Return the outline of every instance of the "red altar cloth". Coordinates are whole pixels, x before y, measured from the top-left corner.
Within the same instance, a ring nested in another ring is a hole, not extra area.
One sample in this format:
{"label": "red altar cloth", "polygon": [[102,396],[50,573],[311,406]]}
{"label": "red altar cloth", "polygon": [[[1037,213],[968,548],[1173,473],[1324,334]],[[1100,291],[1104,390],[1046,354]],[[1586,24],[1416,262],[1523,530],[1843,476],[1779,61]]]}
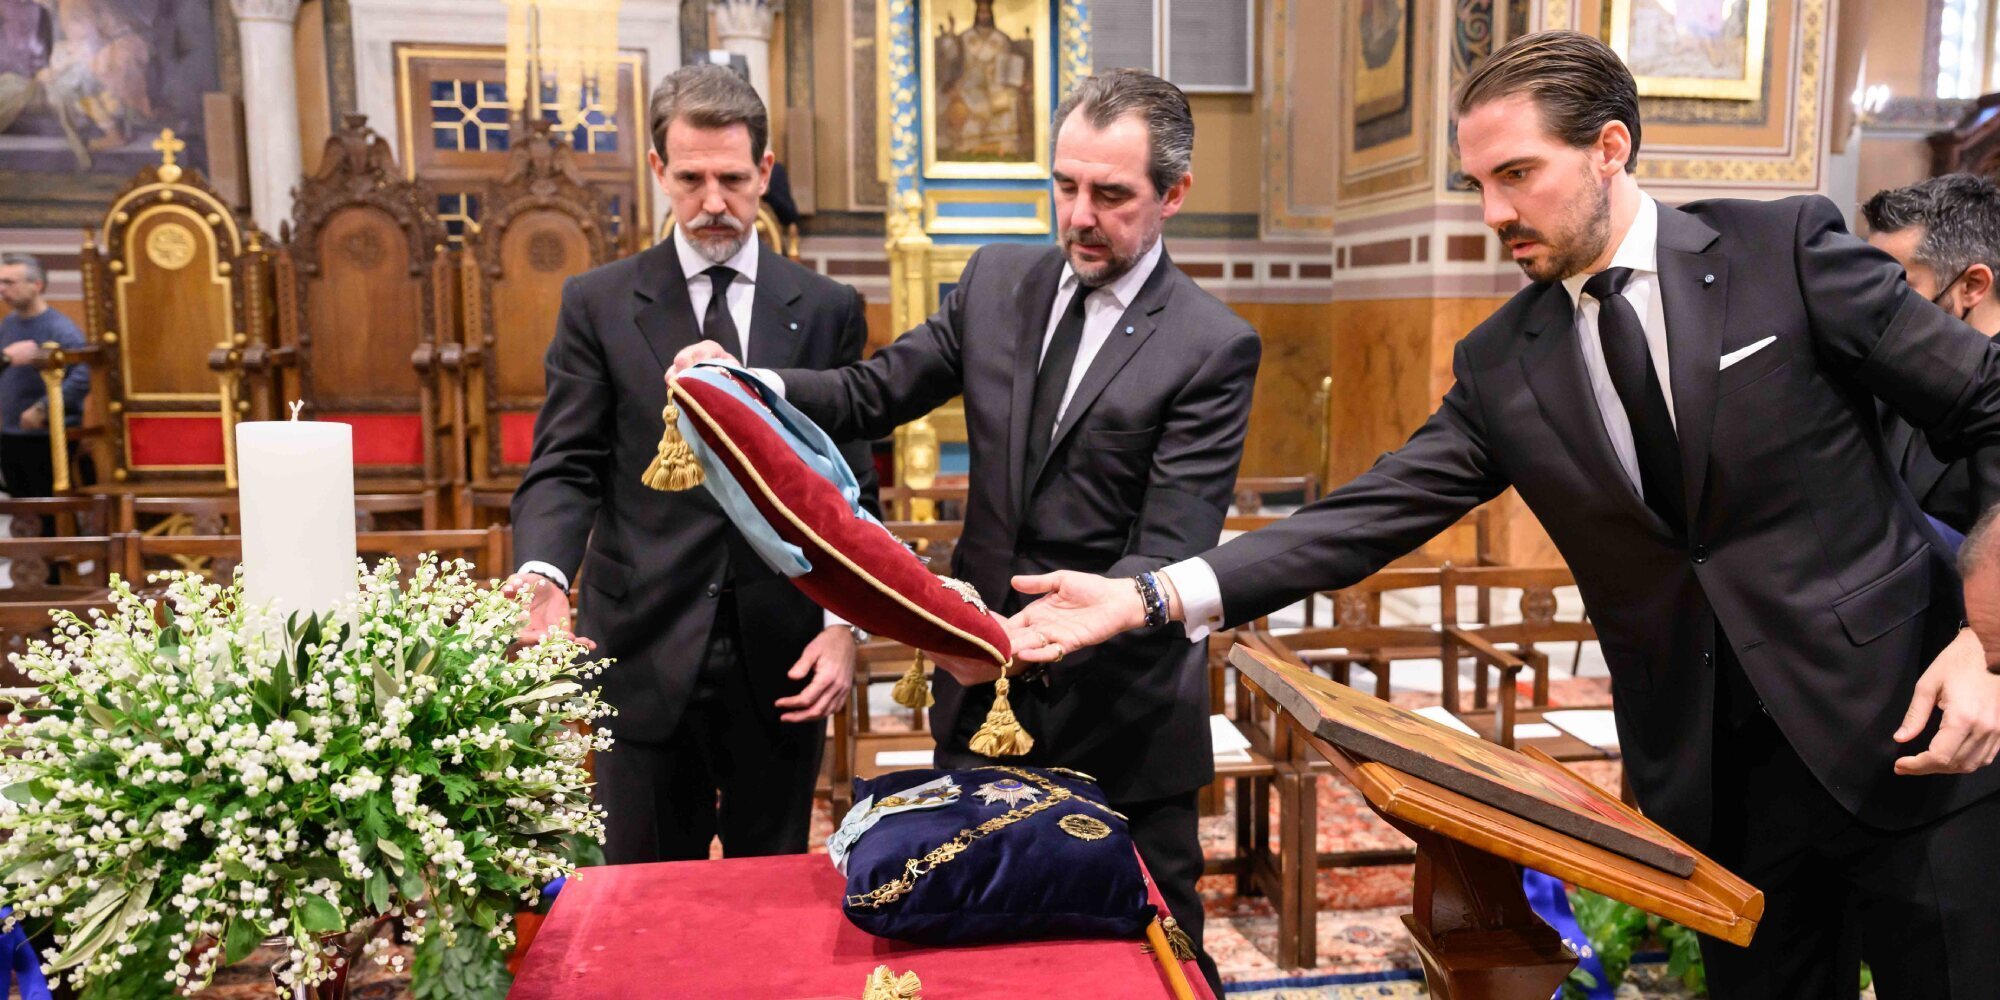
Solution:
{"label": "red altar cloth", "polygon": [[[1160,965],[1136,940],[1047,941],[937,949],[874,937],[854,927],[840,911],[845,882],[823,854],[586,868],[567,881],[528,951],[509,1000],[676,998],[767,1000],[858,1000],[874,967],[888,965],[896,975],[914,971],[922,982],[922,995],[933,1000],[1014,1000],[1025,997],[1090,997],[1099,1000],[1161,1000],[1172,997]],[[1193,962],[1181,963],[1197,998],[1211,996]]]}

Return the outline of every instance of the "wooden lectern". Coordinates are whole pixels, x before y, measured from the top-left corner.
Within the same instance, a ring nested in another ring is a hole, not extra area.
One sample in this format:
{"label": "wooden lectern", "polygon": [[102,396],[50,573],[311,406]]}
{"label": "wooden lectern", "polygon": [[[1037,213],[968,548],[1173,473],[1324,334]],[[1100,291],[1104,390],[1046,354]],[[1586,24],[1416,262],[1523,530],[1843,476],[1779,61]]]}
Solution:
{"label": "wooden lectern", "polygon": [[[1533,748],[1521,754],[1488,743],[1466,748],[1477,759],[1500,760],[1538,771],[1554,768],[1599,801],[1504,809],[1356,752],[1351,713],[1356,694],[1298,664],[1238,645],[1229,658],[1247,680],[1279,706],[1308,744],[1361,792],[1372,809],[1417,844],[1413,912],[1403,917],[1423,961],[1430,995],[1448,1000],[1548,1000],[1576,962],[1556,932],[1530,910],[1522,885],[1520,867],[1529,867],[1739,945],[1748,943],[1764,908],[1762,893]],[[1631,846],[1593,831],[1622,826],[1635,829],[1693,866],[1685,877],[1631,858]],[[1493,773],[1473,764],[1470,783],[1450,778],[1451,763],[1420,752],[1396,756],[1410,764],[1430,756],[1426,770],[1466,789],[1491,784]],[[1437,726],[1417,737],[1441,743],[1470,738]],[[1374,701],[1375,716],[1393,712],[1430,727],[1429,721]],[[1581,835],[1552,829],[1551,819]],[[1623,853],[1602,845],[1619,842]]]}

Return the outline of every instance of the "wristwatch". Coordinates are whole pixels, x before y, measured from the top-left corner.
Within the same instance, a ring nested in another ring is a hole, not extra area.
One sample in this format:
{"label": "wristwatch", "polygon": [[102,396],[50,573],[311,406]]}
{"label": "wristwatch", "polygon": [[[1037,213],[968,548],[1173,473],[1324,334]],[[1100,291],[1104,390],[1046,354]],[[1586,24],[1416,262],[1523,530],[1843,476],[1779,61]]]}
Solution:
{"label": "wristwatch", "polygon": [[854,641],[858,645],[864,644],[872,639],[872,634],[865,630],[855,625],[849,624],[847,626]]}

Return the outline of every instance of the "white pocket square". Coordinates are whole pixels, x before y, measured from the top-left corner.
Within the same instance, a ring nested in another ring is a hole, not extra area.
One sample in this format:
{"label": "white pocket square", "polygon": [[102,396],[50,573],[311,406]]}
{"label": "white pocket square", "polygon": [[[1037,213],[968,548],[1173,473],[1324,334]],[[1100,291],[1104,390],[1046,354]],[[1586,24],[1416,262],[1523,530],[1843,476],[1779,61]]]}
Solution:
{"label": "white pocket square", "polygon": [[1776,340],[1775,336],[1770,336],[1752,344],[1732,352],[1722,355],[1720,359],[1720,370],[1725,370],[1755,353],[1771,345]]}

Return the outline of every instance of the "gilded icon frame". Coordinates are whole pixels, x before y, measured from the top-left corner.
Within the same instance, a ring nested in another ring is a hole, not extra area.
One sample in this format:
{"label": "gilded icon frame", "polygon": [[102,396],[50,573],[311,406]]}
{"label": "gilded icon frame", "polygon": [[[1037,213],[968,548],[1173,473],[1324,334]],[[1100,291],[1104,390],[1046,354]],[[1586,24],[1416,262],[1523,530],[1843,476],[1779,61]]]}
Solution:
{"label": "gilded icon frame", "polygon": [[[987,0],[920,0],[917,43],[920,71],[923,175],[930,178],[1046,178],[1050,170],[1049,121],[1052,108],[1051,87],[1055,50],[1051,0],[991,0],[995,27],[1006,35],[1013,51],[998,55],[1002,64],[1017,59],[1012,73],[1002,73],[1003,77],[1018,77],[1023,83],[1005,89],[1022,92],[1009,97],[1028,99],[1024,112],[1031,120],[1017,123],[1013,155],[973,158],[940,146],[940,125],[950,139],[953,122],[939,120],[951,110],[939,91],[940,60],[944,56],[942,38],[961,39],[972,31],[974,11]],[[966,25],[957,35],[947,36],[943,29]],[[971,112],[960,109],[957,117],[968,117]]]}
{"label": "gilded icon frame", "polygon": [[1756,100],[1763,92],[1767,37],[1770,20],[1770,0],[1740,0],[1744,23],[1742,73],[1734,78],[1649,73],[1644,65],[1633,65],[1634,6],[1647,0],[1609,0],[1605,23],[1608,44],[1632,70],[1641,97],[1676,97],[1721,100]]}

